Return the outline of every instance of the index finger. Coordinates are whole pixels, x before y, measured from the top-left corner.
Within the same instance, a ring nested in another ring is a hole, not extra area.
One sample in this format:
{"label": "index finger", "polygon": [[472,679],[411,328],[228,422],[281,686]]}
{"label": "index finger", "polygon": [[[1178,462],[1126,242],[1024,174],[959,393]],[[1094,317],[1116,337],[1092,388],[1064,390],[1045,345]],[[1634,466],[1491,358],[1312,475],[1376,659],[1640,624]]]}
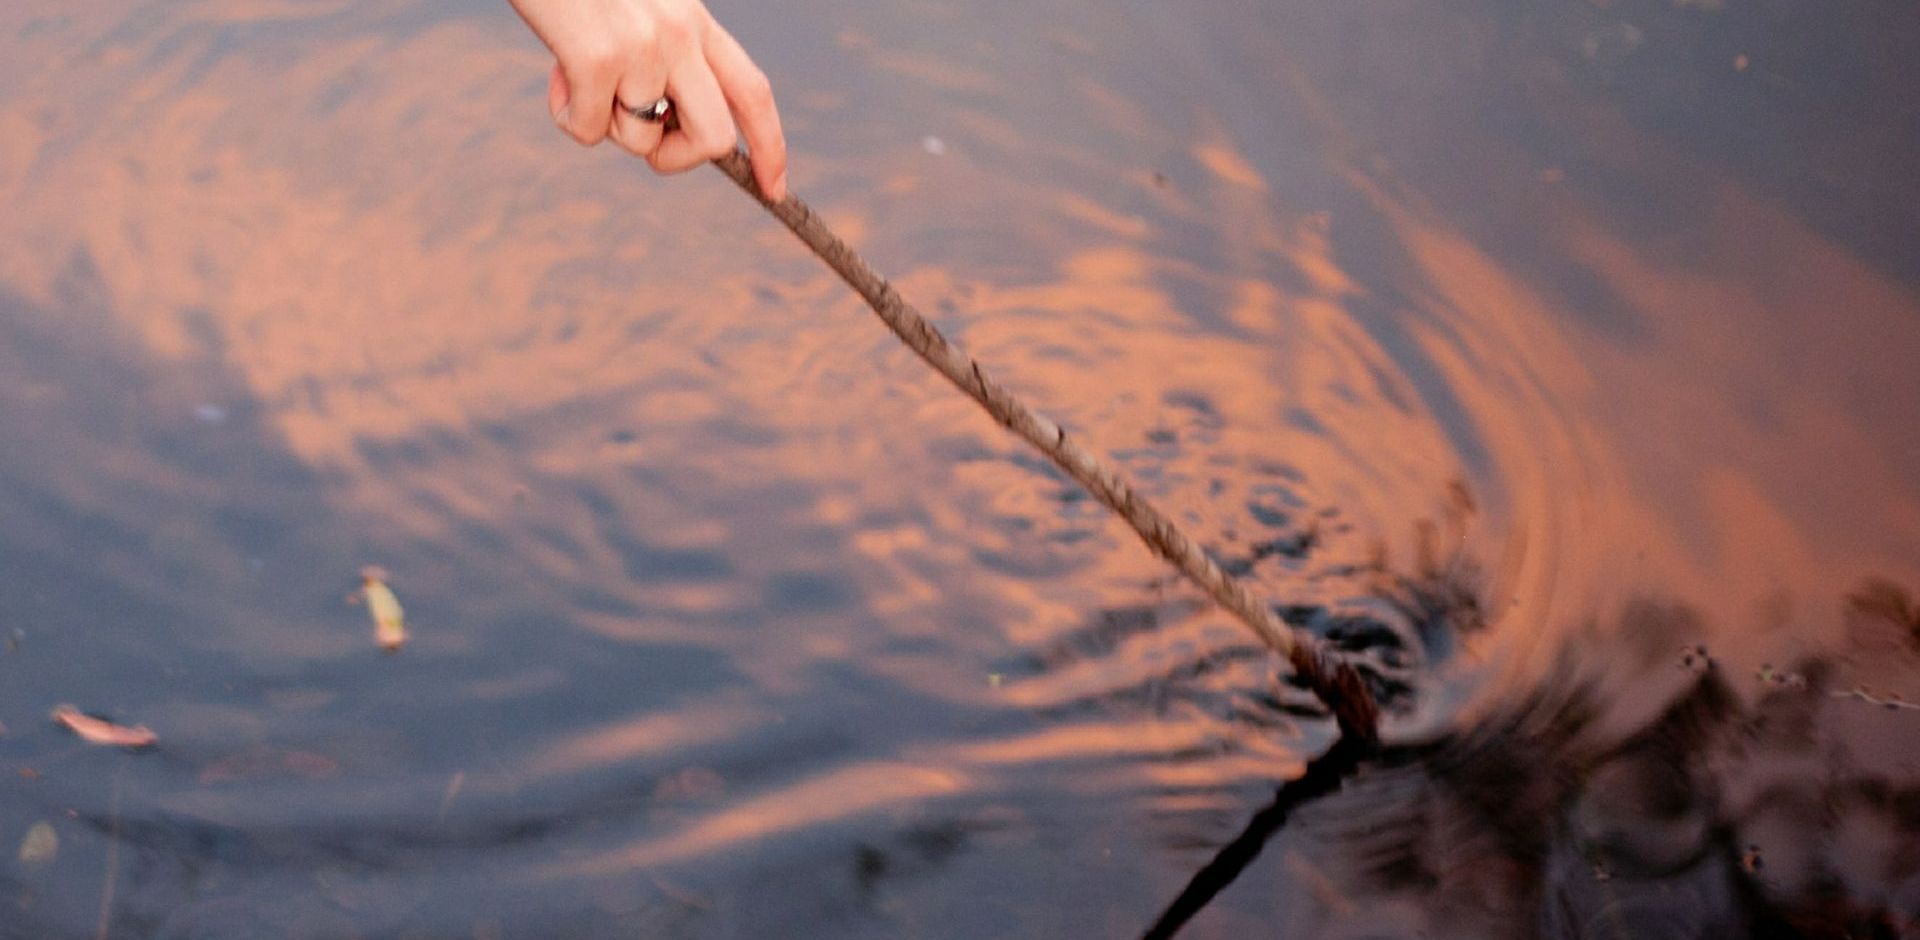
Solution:
{"label": "index finger", "polygon": [[771,200],[778,201],[786,196],[786,145],[770,82],[737,41],[715,22],[706,33],[706,55],[711,69],[748,145],[756,179],[763,193]]}
{"label": "index finger", "polygon": [[568,100],[565,105],[563,129],[582,145],[594,146],[605,138],[611,124],[616,75],[575,60],[571,62],[563,59],[559,65],[568,89]]}

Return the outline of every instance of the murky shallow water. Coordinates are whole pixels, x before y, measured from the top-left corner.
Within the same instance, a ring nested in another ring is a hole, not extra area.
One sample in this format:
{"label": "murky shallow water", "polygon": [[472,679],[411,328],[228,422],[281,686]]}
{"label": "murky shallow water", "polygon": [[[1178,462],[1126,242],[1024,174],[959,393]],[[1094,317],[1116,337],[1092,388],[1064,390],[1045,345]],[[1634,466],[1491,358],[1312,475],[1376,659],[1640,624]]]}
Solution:
{"label": "murky shallow water", "polygon": [[[851,296],[715,173],[667,185],[614,155],[566,146],[542,115],[543,56],[503,6],[339,0],[211,0],[189,3],[7,5],[0,22],[0,598],[1,934],[112,936],[1134,936],[1327,740],[1326,727],[1276,708],[1271,661],[1103,516],[893,344]],[[1703,815],[1765,851],[1776,895],[1837,881],[1844,895],[1916,916],[1916,715],[1846,695],[1920,694],[1920,653],[1891,602],[1847,605],[1870,577],[1920,587],[1920,285],[1913,16],[1893,2],[1833,13],[1776,3],[1280,6],[1230,0],[1196,7],[934,3],[719,9],[778,82],[802,194],[1007,382],[1094,444],[1303,622],[1428,627],[1429,687],[1398,734],[1472,729],[1413,785],[1385,769],[1323,811],[1425,833],[1423,878],[1382,878],[1366,837],[1305,818],[1192,924],[1191,936],[1413,929],[1475,935],[1577,921],[1595,906],[1580,840],[1628,739],[1691,686],[1681,647],[1704,643],[1742,717],[1686,792],[1726,802]],[[413,620],[414,643],[382,657],[347,595],[364,563],[385,565]],[[86,747],[44,720],[64,700],[157,731],[161,747],[135,756]],[[1824,656],[1812,693],[1755,677]],[[1517,836],[1457,805],[1459,792],[1514,811]],[[52,858],[15,858],[36,821],[59,836]],[[1395,606],[1467,584],[1478,608]],[[1593,724],[1542,717],[1577,699]]]}

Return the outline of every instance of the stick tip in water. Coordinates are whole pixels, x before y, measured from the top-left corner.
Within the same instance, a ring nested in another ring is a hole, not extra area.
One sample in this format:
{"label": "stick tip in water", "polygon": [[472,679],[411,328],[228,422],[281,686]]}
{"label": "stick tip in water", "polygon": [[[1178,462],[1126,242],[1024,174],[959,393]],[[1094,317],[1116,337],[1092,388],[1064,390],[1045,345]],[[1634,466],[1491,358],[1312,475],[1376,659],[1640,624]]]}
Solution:
{"label": "stick tip in water", "polygon": [[1316,644],[1299,642],[1290,658],[1294,669],[1313,691],[1331,710],[1342,735],[1362,744],[1371,745],[1378,743],[1380,714],[1377,702],[1364,676],[1350,664],[1331,655]]}

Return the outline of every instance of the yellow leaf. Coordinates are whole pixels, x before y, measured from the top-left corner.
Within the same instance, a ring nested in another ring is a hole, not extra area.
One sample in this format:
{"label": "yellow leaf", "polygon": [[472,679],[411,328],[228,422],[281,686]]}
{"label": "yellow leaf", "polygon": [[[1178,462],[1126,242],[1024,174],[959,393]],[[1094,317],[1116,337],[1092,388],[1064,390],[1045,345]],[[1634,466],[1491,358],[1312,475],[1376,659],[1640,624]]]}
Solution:
{"label": "yellow leaf", "polygon": [[377,567],[370,566],[362,570],[363,591],[375,628],[375,638],[381,647],[389,651],[397,650],[408,638],[404,622],[404,610],[394,593],[384,582],[385,572]]}
{"label": "yellow leaf", "polygon": [[48,822],[42,821],[33,824],[29,829],[19,848],[18,857],[21,864],[29,866],[38,866],[52,861],[57,854],[59,846],[58,834]]}

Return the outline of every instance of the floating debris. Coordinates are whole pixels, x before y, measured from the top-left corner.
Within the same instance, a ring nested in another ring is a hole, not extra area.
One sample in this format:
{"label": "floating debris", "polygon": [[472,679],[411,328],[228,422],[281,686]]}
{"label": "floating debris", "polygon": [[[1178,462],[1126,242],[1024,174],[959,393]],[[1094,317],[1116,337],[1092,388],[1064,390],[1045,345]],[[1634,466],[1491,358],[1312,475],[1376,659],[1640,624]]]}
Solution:
{"label": "floating debris", "polygon": [[922,147],[928,155],[939,156],[947,154],[947,145],[940,137],[930,135],[923,138]]}
{"label": "floating debris", "polygon": [[1756,678],[1762,683],[1796,689],[1805,689],[1809,686],[1806,678],[1798,673],[1777,670],[1769,663],[1763,663],[1756,672]]}
{"label": "floating debris", "polygon": [[361,593],[366,602],[375,626],[375,638],[379,645],[389,652],[398,650],[409,639],[404,624],[404,611],[396,596],[385,582],[388,575],[386,571],[378,566],[366,566],[361,571],[363,585]]}
{"label": "floating debris", "polygon": [[40,821],[33,824],[28,830],[18,850],[18,859],[21,864],[30,867],[38,867],[54,860],[58,853],[59,841],[57,834],[51,824],[45,821]]}
{"label": "floating debris", "polygon": [[1684,669],[1697,674],[1703,674],[1713,667],[1714,661],[1705,646],[1696,644],[1683,648],[1680,665]]}
{"label": "floating debris", "polygon": [[141,748],[156,744],[157,737],[151,730],[143,726],[124,726],[86,714],[72,705],[63,704],[56,707],[51,714],[52,719],[89,743],[130,748]]}
{"label": "floating debris", "polygon": [[1920,710],[1920,703],[1908,702],[1899,692],[1887,692],[1878,694],[1873,690],[1863,686],[1859,686],[1847,691],[1837,691],[1829,693],[1833,698],[1852,698],[1891,710]]}

